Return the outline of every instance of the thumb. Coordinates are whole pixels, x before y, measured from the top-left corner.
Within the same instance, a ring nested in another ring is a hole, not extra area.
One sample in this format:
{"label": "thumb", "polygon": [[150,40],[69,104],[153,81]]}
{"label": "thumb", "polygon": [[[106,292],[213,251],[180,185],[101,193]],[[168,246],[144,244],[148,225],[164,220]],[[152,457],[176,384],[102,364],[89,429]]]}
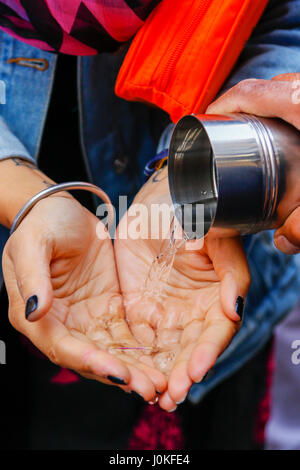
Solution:
{"label": "thumb", "polygon": [[18,289],[20,295],[24,303],[25,315],[26,319],[32,322],[37,320],[44,316],[49,310],[52,304],[53,298],[53,292],[50,271],[50,266],[52,249],[49,241],[44,240],[41,235],[37,237],[36,234],[26,232],[20,227],[10,238],[7,243],[6,251],[9,258],[12,272],[11,275],[15,278],[14,289]]}
{"label": "thumb", "polygon": [[238,321],[242,320],[245,298],[250,287],[251,279],[247,260],[240,237],[235,238],[219,238],[208,240],[207,248],[209,256],[213,264],[216,273],[220,281],[220,300],[224,312],[231,320]]}
{"label": "thumb", "polygon": [[275,232],[274,239],[274,243],[277,248],[282,252],[286,254],[296,254],[300,252],[300,207],[296,208],[286,220],[284,224]]}
{"label": "thumb", "polygon": [[206,113],[211,114],[236,113],[246,113],[258,116],[267,117],[275,117],[283,119],[300,130],[299,107],[298,97],[299,93],[299,74],[293,74],[293,78],[290,73],[288,76],[283,75],[275,77],[271,80],[251,79],[243,80],[226,92],[207,108]]}

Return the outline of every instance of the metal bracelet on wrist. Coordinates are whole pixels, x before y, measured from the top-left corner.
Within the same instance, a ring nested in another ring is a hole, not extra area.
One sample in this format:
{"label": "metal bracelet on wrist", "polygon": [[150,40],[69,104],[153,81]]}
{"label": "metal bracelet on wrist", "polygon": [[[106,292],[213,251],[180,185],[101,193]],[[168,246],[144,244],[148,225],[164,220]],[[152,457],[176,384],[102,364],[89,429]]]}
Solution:
{"label": "metal bracelet on wrist", "polygon": [[10,235],[16,230],[22,221],[32,208],[41,200],[49,196],[62,191],[75,190],[85,190],[93,193],[103,200],[107,207],[110,219],[113,215],[111,201],[105,192],[97,186],[87,182],[68,182],[54,185],[47,188],[41,191],[27,201],[17,214],[12,224],[10,231]]}

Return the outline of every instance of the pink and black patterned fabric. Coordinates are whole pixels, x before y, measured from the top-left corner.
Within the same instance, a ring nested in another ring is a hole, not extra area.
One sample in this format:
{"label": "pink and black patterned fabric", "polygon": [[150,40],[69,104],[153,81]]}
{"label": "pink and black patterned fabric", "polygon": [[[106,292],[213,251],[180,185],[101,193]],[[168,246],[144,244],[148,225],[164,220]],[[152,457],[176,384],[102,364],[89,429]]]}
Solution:
{"label": "pink and black patterned fabric", "polygon": [[112,52],[118,49],[122,43],[126,42],[138,31],[151,11],[162,0],[0,0],[0,29],[5,31],[29,44],[48,51],[59,52],[75,55],[92,55],[101,52]]}

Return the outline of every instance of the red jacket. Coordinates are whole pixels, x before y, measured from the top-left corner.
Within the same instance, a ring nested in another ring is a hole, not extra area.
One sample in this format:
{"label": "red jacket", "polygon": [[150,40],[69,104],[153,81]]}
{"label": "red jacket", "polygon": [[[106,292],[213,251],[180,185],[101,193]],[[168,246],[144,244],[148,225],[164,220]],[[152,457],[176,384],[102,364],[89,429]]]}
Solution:
{"label": "red jacket", "polygon": [[150,15],[135,37],[122,65],[116,85],[117,95],[128,100],[149,102],[167,111],[174,122],[184,115],[195,112],[204,112],[209,103],[213,100],[236,61],[246,42],[266,7],[268,0],[163,0]]}

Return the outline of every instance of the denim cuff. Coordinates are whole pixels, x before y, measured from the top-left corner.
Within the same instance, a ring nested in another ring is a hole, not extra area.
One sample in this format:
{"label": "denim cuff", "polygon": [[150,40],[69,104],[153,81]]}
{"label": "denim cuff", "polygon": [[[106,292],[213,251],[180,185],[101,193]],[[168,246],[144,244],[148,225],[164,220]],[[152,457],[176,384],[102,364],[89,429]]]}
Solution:
{"label": "denim cuff", "polygon": [[3,160],[14,157],[18,157],[28,161],[34,164],[37,162],[33,159],[30,155],[24,146],[14,134],[10,130],[5,122],[1,116],[0,119],[0,161]]}

